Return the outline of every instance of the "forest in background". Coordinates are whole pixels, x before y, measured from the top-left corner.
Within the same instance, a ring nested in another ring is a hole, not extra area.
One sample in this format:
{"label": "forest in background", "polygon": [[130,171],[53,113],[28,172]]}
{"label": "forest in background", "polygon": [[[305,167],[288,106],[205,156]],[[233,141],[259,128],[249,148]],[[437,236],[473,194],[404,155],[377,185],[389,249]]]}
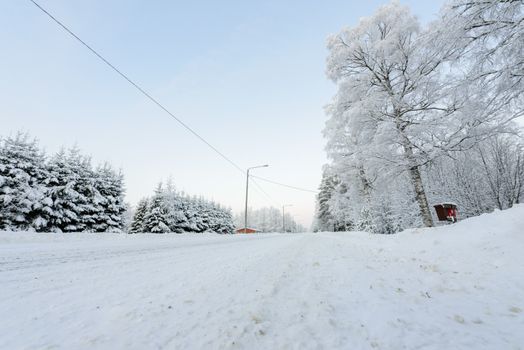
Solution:
{"label": "forest in background", "polygon": [[[287,232],[291,233],[304,232],[309,231],[305,227],[295,221],[294,217],[289,213],[284,213],[283,217],[281,209],[274,207],[265,207],[257,209],[248,208],[248,227],[253,228],[260,232]],[[234,216],[234,220],[236,227],[244,227],[244,215],[245,211],[242,211]]]}

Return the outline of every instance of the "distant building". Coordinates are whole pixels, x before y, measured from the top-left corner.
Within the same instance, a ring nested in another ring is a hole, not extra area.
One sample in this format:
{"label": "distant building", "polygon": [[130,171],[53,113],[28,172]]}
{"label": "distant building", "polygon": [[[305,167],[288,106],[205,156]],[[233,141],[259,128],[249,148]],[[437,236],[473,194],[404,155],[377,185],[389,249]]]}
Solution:
{"label": "distant building", "polygon": [[239,233],[246,234],[250,234],[258,232],[256,229],[248,228],[241,228],[239,229],[238,229],[234,232]]}

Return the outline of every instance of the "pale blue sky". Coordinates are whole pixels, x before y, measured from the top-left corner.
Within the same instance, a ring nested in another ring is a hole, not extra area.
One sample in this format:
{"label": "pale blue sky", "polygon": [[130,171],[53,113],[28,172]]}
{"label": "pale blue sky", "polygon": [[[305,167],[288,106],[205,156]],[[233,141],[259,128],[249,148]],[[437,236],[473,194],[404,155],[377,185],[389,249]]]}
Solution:
{"label": "pale blue sky", "polygon": [[[326,161],[321,133],[325,119],[323,108],[335,91],[334,85],[325,78],[326,37],[346,26],[355,25],[359,18],[372,14],[384,1],[116,1],[39,0],[41,4],[203,136],[242,167],[270,163],[270,168],[257,170],[256,174],[295,186],[316,189],[320,181],[321,167]],[[123,169],[126,179],[128,201],[134,204],[140,197],[151,194],[157,182],[171,175],[179,189],[213,199],[237,211],[242,208],[244,197],[244,180],[241,174],[147,100],[26,0],[1,0],[0,5],[0,74],[1,136],[23,129],[38,138],[45,148],[54,153],[61,145],[77,145],[97,162],[106,160]],[[309,226],[314,210],[314,195],[260,183],[271,198],[271,202],[254,188],[250,193],[252,207],[292,203],[293,207],[287,209],[302,223]],[[404,1],[423,22],[433,20],[443,1],[414,1]]]}

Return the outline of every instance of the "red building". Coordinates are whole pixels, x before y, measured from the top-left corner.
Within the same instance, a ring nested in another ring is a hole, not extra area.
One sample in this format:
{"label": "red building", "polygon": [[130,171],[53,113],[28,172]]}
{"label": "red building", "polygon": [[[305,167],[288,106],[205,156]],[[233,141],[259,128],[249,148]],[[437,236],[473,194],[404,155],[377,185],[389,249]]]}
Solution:
{"label": "red building", "polygon": [[246,234],[250,234],[258,232],[257,230],[250,228],[241,228],[239,229],[238,229],[234,232],[239,233]]}

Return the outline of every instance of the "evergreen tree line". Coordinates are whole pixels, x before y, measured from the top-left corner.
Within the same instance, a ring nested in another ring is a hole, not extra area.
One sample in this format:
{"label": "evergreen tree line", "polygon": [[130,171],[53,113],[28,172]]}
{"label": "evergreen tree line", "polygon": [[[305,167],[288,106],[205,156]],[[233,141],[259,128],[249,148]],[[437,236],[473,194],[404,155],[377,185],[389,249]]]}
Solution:
{"label": "evergreen tree line", "polygon": [[214,202],[206,200],[201,197],[192,197],[180,192],[176,191],[169,182],[165,188],[161,183],[156,189],[154,195],[150,198],[144,198],[139,201],[130,228],[129,233],[181,233],[190,232],[194,233],[213,232],[221,234],[227,234],[234,233],[235,225],[234,227],[231,211]]}
{"label": "evergreen tree line", "polygon": [[437,19],[429,25],[422,25],[407,7],[396,1],[381,7],[372,15],[330,37],[328,43],[327,76],[337,85],[337,92],[325,110],[328,117],[324,131],[330,163],[325,165],[318,195],[315,231],[363,230],[378,233],[394,233],[409,227],[433,226],[436,220],[433,204],[451,201],[458,205],[459,219],[481,214],[496,209],[505,209],[521,202],[524,195],[524,146],[520,127],[514,122],[524,115],[524,1],[482,0],[448,0]]}
{"label": "evergreen tree line", "polygon": [[[285,226],[285,232],[307,232],[306,228],[295,221],[291,214],[285,212],[284,219],[282,216],[282,211],[274,207],[265,207],[254,210],[250,208],[248,210],[248,226],[260,232],[282,232]],[[245,223],[244,211],[241,212],[234,216],[236,227],[243,228]]]}
{"label": "evergreen tree line", "polygon": [[37,141],[30,138],[28,134],[19,133],[0,140],[0,230],[29,230],[43,232],[77,232],[81,231],[96,232],[120,232],[124,227],[123,213],[125,212],[123,175],[106,163],[93,168],[89,157],[81,154],[78,148],[62,149],[57,153],[49,157],[40,148]]}

